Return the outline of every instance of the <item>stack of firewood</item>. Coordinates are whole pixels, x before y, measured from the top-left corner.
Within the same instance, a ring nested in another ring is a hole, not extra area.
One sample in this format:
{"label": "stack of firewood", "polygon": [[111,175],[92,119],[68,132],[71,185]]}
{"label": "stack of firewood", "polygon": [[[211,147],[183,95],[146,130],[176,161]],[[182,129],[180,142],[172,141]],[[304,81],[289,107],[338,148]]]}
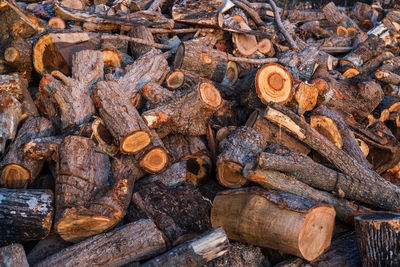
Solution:
{"label": "stack of firewood", "polygon": [[341,7],[332,2],[320,7],[304,3],[295,7],[246,0],[208,1],[193,0],[175,1],[156,0],[104,1],[58,0],[41,2],[0,0],[0,265],[11,266],[244,266],[302,266],[309,263],[313,266],[359,265],[370,266],[400,266],[399,234],[400,212],[400,52],[400,12],[387,1],[376,1],[372,4],[357,2],[350,7]]}

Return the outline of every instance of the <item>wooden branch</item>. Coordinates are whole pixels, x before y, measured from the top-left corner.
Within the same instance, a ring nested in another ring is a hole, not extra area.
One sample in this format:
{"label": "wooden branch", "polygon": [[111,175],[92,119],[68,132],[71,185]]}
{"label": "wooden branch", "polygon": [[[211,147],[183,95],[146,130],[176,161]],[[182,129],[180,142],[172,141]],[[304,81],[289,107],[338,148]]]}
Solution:
{"label": "wooden branch", "polygon": [[40,26],[34,24],[25,14],[21,9],[21,7],[14,1],[16,0],[3,0],[11,9],[15,11],[23,22],[24,22],[37,32],[39,32],[39,33],[44,31],[44,28]]}
{"label": "wooden branch", "polygon": [[122,35],[106,34],[101,34],[100,37],[101,39],[106,40],[120,40],[132,42],[148,46],[153,47],[160,49],[171,49],[171,47],[167,45],[155,43],[153,42],[147,41],[143,39],[126,36]]}

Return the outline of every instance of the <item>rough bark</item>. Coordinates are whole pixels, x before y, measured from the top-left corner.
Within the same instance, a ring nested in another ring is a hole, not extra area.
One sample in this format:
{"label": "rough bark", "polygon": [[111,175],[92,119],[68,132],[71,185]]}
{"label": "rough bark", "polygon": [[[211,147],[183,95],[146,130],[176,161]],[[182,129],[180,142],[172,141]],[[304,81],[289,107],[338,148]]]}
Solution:
{"label": "rough bark", "polygon": [[358,25],[351,19],[338,9],[334,2],[330,2],[322,8],[322,12],[324,13],[325,17],[330,23],[335,24],[340,24],[346,27],[354,27],[358,28]]}
{"label": "rough bark", "polygon": [[2,266],[7,267],[17,266],[22,267],[28,267],[29,265],[27,261],[25,252],[23,246],[20,244],[13,244],[0,248],[0,256],[2,264]]}
{"label": "rough bark", "polygon": [[0,156],[4,152],[6,145],[7,141],[10,140],[12,141],[15,137],[17,132],[18,123],[22,114],[22,108],[20,102],[16,98],[11,95],[7,93],[0,93]]}
{"label": "rough bark", "polygon": [[31,267],[44,259],[49,257],[54,254],[67,247],[72,245],[72,243],[68,242],[67,242],[62,239],[56,234],[51,234],[44,239],[43,239],[38,242],[28,254],[27,257],[28,262]]}
{"label": "rough bark", "polygon": [[32,55],[32,44],[30,39],[17,38],[10,43],[4,50],[4,57],[5,61],[9,63],[13,67],[26,79],[29,81],[31,80],[31,75],[33,70]]}
{"label": "rough bark", "polygon": [[52,225],[53,211],[53,192],[50,190],[14,189],[10,189],[0,188],[0,246],[6,245],[17,242],[23,242],[44,239],[49,233]]}
{"label": "rough bark", "polygon": [[45,266],[81,266],[90,265],[113,266],[120,266],[133,261],[145,260],[162,252],[165,250],[165,242],[162,234],[151,220],[139,220],[116,229],[110,232],[94,236],[72,246],[66,248],[35,265],[36,267]]}
{"label": "rough bark", "polygon": [[211,219],[213,227],[222,226],[230,239],[244,242],[264,247],[278,249],[284,252],[298,256],[310,261],[315,259],[324,253],[330,246],[334,224],[335,211],[330,205],[322,204],[287,193],[263,190],[259,188],[247,188],[243,189],[228,190],[218,194],[213,201],[213,206],[211,214]]}
{"label": "rough bark", "polygon": [[[129,34],[129,36],[142,39],[154,43],[154,39],[152,34],[149,29],[143,26],[134,26],[136,27],[131,27]],[[136,59],[145,54],[154,48],[147,46],[135,43],[136,42],[130,42],[129,45],[132,56]]]}
{"label": "rough bark", "polygon": [[0,75],[0,93],[7,93],[15,97],[19,101],[23,100],[24,96],[23,89],[25,87],[27,87],[27,81],[21,77],[18,73],[10,73],[12,74]]}

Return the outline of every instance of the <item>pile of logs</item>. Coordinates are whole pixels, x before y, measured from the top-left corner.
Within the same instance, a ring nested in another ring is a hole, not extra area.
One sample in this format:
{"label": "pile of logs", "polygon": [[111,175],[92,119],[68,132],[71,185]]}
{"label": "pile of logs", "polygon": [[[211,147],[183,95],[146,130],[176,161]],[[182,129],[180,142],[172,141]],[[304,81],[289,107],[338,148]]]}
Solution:
{"label": "pile of logs", "polygon": [[309,263],[313,266],[400,266],[399,228],[400,220],[400,10],[389,1],[357,2],[348,7],[341,7],[332,2],[322,5],[277,6],[273,0],[266,3],[242,0],[212,1],[188,0],[168,1],[164,0],[92,1],[71,0],[31,1],[0,0],[0,266],[304,266]]}

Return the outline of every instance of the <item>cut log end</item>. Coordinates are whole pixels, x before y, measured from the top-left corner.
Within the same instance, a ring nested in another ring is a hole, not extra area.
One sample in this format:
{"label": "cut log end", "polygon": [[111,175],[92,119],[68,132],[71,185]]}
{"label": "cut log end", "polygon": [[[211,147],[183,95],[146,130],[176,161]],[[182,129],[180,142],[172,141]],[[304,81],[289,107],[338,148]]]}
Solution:
{"label": "cut log end", "polygon": [[3,169],[1,174],[0,185],[0,186],[8,188],[26,188],[28,185],[31,179],[31,175],[29,171],[23,167],[19,165],[15,164],[7,164]]}
{"label": "cut log end", "polygon": [[367,144],[362,140],[358,138],[355,139],[361,150],[364,156],[367,157],[369,153],[369,148]]}
{"label": "cut log end", "polygon": [[151,140],[151,136],[147,132],[143,131],[137,131],[127,136],[121,141],[120,148],[121,152],[124,153],[128,154],[132,153],[136,153],[140,151],[150,144]]}
{"label": "cut log end", "polygon": [[301,82],[298,86],[295,95],[295,99],[298,104],[298,112],[301,116],[302,115],[307,111],[311,110],[316,106],[317,102],[318,94],[318,90],[316,87],[309,84],[305,82]]}
{"label": "cut log end", "polygon": [[310,125],[314,128],[320,133],[337,146],[337,147],[342,148],[343,144],[343,139],[337,126],[335,122],[331,119],[325,116],[317,115],[313,115],[310,120]]}
{"label": "cut log end", "polygon": [[116,155],[118,151],[118,147],[114,145],[112,136],[108,130],[104,125],[102,119],[98,118],[92,123],[92,128],[93,134],[97,141],[99,145],[99,146],[103,151],[112,156]]}
{"label": "cut log end", "polygon": [[212,167],[212,163],[210,157],[203,155],[201,156],[191,156],[188,160],[187,158],[186,168],[187,166],[186,175],[186,181],[188,181],[192,183],[196,186],[203,184],[207,181],[211,171]]}
{"label": "cut log end", "polygon": [[121,67],[122,63],[122,57],[120,53],[116,50],[115,49],[111,49],[105,48],[107,49],[102,49],[101,51],[103,55],[104,63],[105,66],[120,67]]}
{"label": "cut log end", "polygon": [[232,36],[232,41],[235,45],[237,49],[240,53],[241,54],[245,56],[250,56],[258,49],[256,37],[252,35],[244,34],[233,33]]}
{"label": "cut log end", "polygon": [[339,25],[336,30],[336,32],[337,36],[346,37],[348,36],[348,32],[346,28],[343,26]]}
{"label": "cut log end", "polygon": [[347,68],[342,74],[342,76],[346,78],[350,78],[355,76],[359,74],[360,74],[360,70],[359,72],[356,68],[350,67],[351,68]]}
{"label": "cut log end", "polygon": [[293,84],[293,79],[291,75],[284,67],[280,65],[275,63],[271,63],[263,66],[257,73],[255,80],[255,85],[258,96],[264,104],[266,104],[271,101],[281,103],[283,104],[291,100],[292,96]]}
{"label": "cut log end", "polygon": [[258,43],[257,47],[258,51],[269,56],[273,56],[274,54],[274,50],[272,42],[267,38],[261,39]]}
{"label": "cut log end", "polygon": [[204,82],[200,84],[199,88],[200,96],[203,102],[212,107],[215,108],[221,105],[222,101],[222,99],[219,92],[212,84],[207,82]]}
{"label": "cut log end", "polygon": [[4,58],[7,62],[12,63],[17,62],[20,58],[20,54],[19,49],[13,46],[10,46],[6,48],[4,52]]}
{"label": "cut log end", "polygon": [[164,148],[160,147],[156,147],[147,152],[144,156],[139,162],[140,167],[147,171],[147,172],[154,173],[158,173],[164,170],[168,164],[169,160],[169,158],[168,154]]}
{"label": "cut log end", "polygon": [[233,61],[229,61],[227,64],[225,76],[231,85],[232,85],[238,80],[239,74],[239,69],[238,65],[234,62]]}
{"label": "cut log end", "polygon": [[226,187],[233,188],[238,188],[246,184],[247,180],[242,176],[242,166],[234,162],[222,162],[224,163],[219,163],[217,167],[217,177],[220,184]]}
{"label": "cut log end", "polygon": [[174,90],[179,88],[184,84],[185,80],[185,75],[183,71],[179,70],[176,70],[172,72],[166,77],[166,84],[167,88],[172,89]]}
{"label": "cut log end", "polygon": [[62,19],[58,17],[54,17],[50,18],[48,22],[48,26],[53,29],[65,29],[66,27],[65,21]]}
{"label": "cut log end", "polygon": [[[330,246],[333,231],[334,227],[334,222],[335,212],[333,208],[324,205],[315,208],[311,210],[305,219],[300,232],[299,237],[299,250],[305,260],[311,261],[315,259],[324,253]],[[327,234],[321,234],[322,232]]]}

